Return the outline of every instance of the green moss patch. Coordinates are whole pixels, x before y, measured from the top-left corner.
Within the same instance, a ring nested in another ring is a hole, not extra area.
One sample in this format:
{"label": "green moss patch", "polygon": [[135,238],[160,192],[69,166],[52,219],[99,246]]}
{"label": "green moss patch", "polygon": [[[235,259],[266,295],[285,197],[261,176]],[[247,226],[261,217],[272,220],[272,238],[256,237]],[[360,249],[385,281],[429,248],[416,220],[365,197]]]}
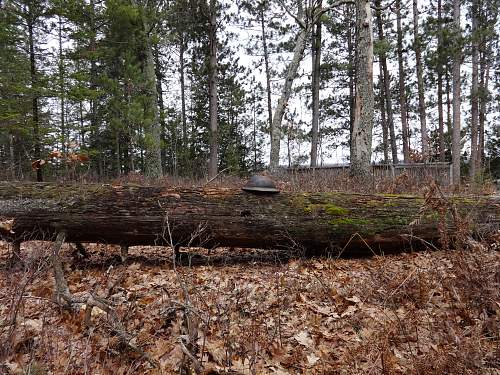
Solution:
{"label": "green moss patch", "polygon": [[339,216],[348,214],[349,212],[348,210],[342,207],[339,207],[332,204],[325,204],[324,207],[324,211],[329,215]]}

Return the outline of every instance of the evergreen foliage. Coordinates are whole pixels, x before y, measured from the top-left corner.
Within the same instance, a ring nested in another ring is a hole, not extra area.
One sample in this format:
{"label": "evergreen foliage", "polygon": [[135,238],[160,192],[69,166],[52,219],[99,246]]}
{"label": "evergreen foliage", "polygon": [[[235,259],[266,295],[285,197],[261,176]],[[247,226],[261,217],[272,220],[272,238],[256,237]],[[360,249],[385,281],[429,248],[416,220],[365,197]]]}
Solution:
{"label": "evergreen foliage", "polygon": [[[207,175],[212,137],[209,100],[211,39],[211,6],[216,6],[217,76],[217,171],[242,175],[267,168],[272,133],[278,136],[283,151],[278,159],[282,165],[309,164],[311,141],[317,142],[318,163],[349,161],[349,154],[341,151],[350,148],[355,114],[357,42],[355,3],[313,2],[281,0],[240,1],[174,0],[1,0],[0,8],[0,177],[7,179],[64,179],[78,176],[93,180],[105,180],[134,172],[155,178],[164,175],[202,177]],[[403,4],[400,10],[402,29],[396,30],[396,10],[394,4],[386,0],[371,3],[384,36],[380,39],[374,21],[373,40],[375,105],[373,139],[374,160],[452,161],[452,63],[457,50],[461,51],[462,126],[460,150],[466,164],[475,163],[480,176],[499,176],[498,123],[499,0],[467,0],[462,6],[467,22],[462,22],[460,37],[453,25],[453,3],[440,0],[418,3],[418,35],[414,37],[412,4]],[[313,134],[311,122],[314,99],[311,94],[314,65],[308,57],[320,48],[319,83],[319,131]],[[414,49],[418,46],[421,51],[425,102],[419,101]],[[408,117],[410,159],[403,151],[402,116]],[[423,155],[421,127],[422,115],[426,118],[429,144],[428,155]],[[323,32],[316,47],[311,23],[322,24]],[[398,58],[402,55],[405,82],[398,86]],[[473,90],[471,64],[478,65],[477,91]],[[296,75],[289,72],[292,57],[301,59]],[[385,81],[377,67],[385,59],[388,73]],[[282,119],[272,119],[277,106],[283,106]],[[283,96],[284,80],[292,80],[291,89]],[[304,52],[296,50],[298,40],[305,37]],[[398,36],[402,41],[402,51],[398,51]],[[273,133],[273,120],[280,129]],[[473,147],[476,160],[469,160]],[[473,57],[475,47],[478,51],[476,63]]]}

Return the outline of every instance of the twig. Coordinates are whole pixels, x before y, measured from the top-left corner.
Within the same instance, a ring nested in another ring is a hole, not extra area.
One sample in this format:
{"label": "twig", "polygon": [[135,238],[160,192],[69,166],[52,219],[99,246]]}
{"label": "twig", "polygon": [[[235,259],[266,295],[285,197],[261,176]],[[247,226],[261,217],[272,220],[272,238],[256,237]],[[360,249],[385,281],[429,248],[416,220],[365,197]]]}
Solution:
{"label": "twig", "polygon": [[340,257],[344,251],[351,242],[355,236],[358,236],[362,241],[370,250],[373,254],[373,255],[377,256],[378,254],[375,253],[373,249],[372,249],[361,235],[357,232],[350,237],[350,238],[348,242],[344,246],[340,252],[337,256],[337,259],[340,258]]}
{"label": "twig", "polygon": [[222,170],[215,176],[206,182],[203,186],[204,187],[206,186],[216,179],[223,173],[229,169],[231,168],[229,167],[226,168]]}
{"label": "twig", "polygon": [[403,234],[400,236],[412,239],[416,239],[419,240],[424,243],[424,244],[429,246],[433,248],[434,250],[439,251],[439,250],[436,246],[429,242],[417,236],[416,236],[409,234]]}
{"label": "twig", "polygon": [[291,11],[287,6],[284,1],[280,0],[279,1],[280,5],[281,5],[287,14],[294,19],[301,28],[306,29],[306,26],[302,19],[292,13]]}
{"label": "twig", "polygon": [[415,272],[416,270],[415,268],[405,279],[405,280],[393,290],[391,292],[385,299],[383,303],[383,306],[385,306],[389,298],[390,298],[406,283]]}
{"label": "twig", "polygon": [[202,371],[202,367],[200,363],[196,357],[189,351],[183,341],[184,339],[181,335],[178,340],[180,347],[182,351],[191,361],[195,369],[195,372],[199,375]]}

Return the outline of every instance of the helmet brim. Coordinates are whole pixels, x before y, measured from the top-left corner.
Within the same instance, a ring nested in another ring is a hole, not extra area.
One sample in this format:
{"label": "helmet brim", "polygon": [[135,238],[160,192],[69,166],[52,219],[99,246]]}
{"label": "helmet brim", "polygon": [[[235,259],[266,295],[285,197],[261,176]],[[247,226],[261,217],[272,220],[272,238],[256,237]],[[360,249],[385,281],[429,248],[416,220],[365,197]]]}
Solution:
{"label": "helmet brim", "polygon": [[279,193],[279,190],[275,188],[258,187],[246,186],[242,188],[242,190],[250,192],[257,192],[274,193]]}

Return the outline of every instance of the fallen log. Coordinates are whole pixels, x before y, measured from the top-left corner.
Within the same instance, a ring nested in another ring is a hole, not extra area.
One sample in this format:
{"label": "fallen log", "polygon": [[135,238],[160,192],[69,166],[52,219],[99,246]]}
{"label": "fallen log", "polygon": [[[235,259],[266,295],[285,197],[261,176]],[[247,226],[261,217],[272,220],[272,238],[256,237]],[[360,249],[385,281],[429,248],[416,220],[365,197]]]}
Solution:
{"label": "fallen log", "polygon": [[319,193],[299,193],[255,194],[234,189],[193,189],[130,185],[116,186],[104,184],[78,185],[42,183],[0,183],[0,236],[15,243],[32,239],[53,240],[58,232],[64,232],[68,242],[96,242],[123,245],[152,245],[201,246],[209,248],[220,246],[256,248],[294,248],[312,252],[333,251],[353,255],[360,255],[373,252],[395,252],[406,251],[424,243],[436,243],[444,231],[453,236],[455,225],[452,212],[457,212],[467,219],[471,230],[477,233],[498,229],[500,221],[500,199],[486,196],[474,197],[428,198],[400,195],[368,195],[337,192]]}

